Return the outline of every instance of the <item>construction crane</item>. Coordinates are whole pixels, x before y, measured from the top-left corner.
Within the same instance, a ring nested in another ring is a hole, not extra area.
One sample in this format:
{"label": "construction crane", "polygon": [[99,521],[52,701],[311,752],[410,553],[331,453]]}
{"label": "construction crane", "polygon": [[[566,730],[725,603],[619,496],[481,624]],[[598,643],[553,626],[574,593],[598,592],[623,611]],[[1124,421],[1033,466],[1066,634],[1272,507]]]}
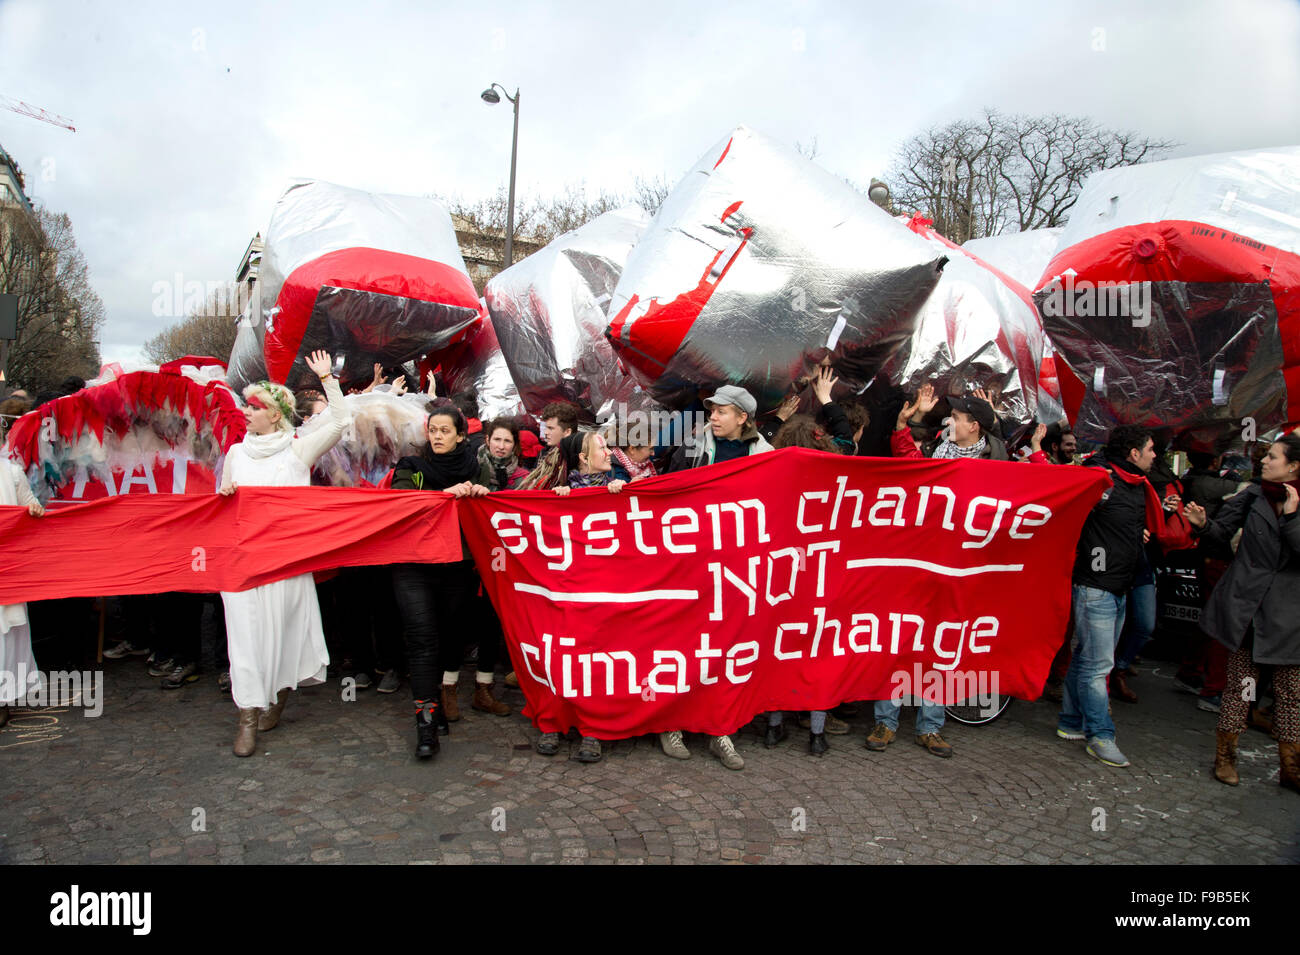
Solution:
{"label": "construction crane", "polygon": [[76,131],[70,120],[41,108],[5,96],[0,94],[0,107],[50,124],[62,127],[74,132]]}

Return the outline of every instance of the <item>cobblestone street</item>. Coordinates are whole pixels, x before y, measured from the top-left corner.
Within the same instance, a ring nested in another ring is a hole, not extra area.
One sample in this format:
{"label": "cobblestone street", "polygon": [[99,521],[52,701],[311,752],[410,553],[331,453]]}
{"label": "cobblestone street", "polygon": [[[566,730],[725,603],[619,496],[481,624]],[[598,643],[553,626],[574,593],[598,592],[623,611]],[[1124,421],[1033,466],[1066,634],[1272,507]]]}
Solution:
{"label": "cobblestone street", "polygon": [[106,698],[102,717],[85,719],[79,710],[18,713],[0,735],[7,784],[0,816],[0,860],[6,863],[583,862],[913,863],[935,862],[1272,863],[1300,861],[1300,798],[1279,788],[1275,742],[1255,730],[1243,736],[1240,787],[1218,785],[1211,776],[1214,717],[1171,688],[1172,667],[1152,662],[1132,684],[1143,699],[1136,705],[1115,704],[1118,741],[1135,766],[1110,770],[1054,734],[1055,706],[1016,701],[998,722],[984,727],[946,726],[956,758],[939,760],[912,743],[909,711],[904,711],[903,733],[884,754],[869,753],[862,744],[872,722],[865,708],[822,760],[807,755],[806,732],[795,729],[777,750],[764,750],[756,723],[735,737],[747,768],[733,773],[707,754],[707,739],[689,736],[690,761],[669,760],[650,736],[606,745],[605,760],[590,766],[568,759],[569,743],[552,759],[532,750],[536,732],[517,712],[524,699],[518,691],[503,691],[517,714],[500,719],[469,710],[470,672],[462,678],[462,718],[432,764],[416,763],[408,688],[388,697],[368,690],[343,703],[338,680],[294,694],[279,728],[262,736],[254,758],[231,756],[236,711],[211,674],[181,691],[164,692],[137,661],[105,664]]}

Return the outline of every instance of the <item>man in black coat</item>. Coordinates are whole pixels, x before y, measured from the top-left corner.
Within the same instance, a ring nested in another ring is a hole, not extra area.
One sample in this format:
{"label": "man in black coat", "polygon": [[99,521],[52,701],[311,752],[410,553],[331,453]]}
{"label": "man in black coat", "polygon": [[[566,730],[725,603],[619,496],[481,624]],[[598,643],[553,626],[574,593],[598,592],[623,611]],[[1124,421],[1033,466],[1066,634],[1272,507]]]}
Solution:
{"label": "man in black coat", "polygon": [[1073,575],[1072,603],[1076,645],[1065,682],[1057,735],[1067,740],[1087,740],[1087,752],[1108,765],[1123,767],[1131,764],[1115,744],[1115,728],[1108,711],[1107,677],[1114,665],[1114,654],[1125,618],[1127,597],[1147,535],[1148,491],[1155,495],[1145,478],[1155,459],[1154,444],[1148,431],[1131,425],[1114,428],[1103,453],[1093,457],[1084,465],[1106,469],[1113,484],[1092,511],[1080,535]]}

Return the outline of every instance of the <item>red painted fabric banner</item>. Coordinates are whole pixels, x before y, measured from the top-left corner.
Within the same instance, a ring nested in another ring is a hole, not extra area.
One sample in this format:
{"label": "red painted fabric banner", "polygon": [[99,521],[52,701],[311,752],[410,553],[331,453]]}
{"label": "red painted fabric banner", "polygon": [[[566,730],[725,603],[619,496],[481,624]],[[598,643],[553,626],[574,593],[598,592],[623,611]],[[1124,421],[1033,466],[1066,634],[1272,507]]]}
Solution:
{"label": "red painted fabric banner", "polygon": [[459,502],[462,526],[502,620],[529,716],[543,732],[578,728],[585,735],[611,739],[676,729],[714,734],[732,733],[761,711],[828,709],[843,701],[905,697],[957,703],[987,691],[1037,698],[1066,627],[1074,552],[1081,526],[1108,483],[1093,469],[978,461],[915,461],[843,457],[792,448],[630,484],[618,495],[603,489],[576,490],[566,499],[549,492],[509,492]]}
{"label": "red painted fabric banner", "polygon": [[227,498],[216,494],[119,496],[66,507],[33,519],[22,507],[0,507],[0,605],[64,597],[160,593],[237,591],[306,573],[344,566],[382,565],[398,561],[448,562],[462,559],[454,499],[447,494],[316,487],[243,487]]}

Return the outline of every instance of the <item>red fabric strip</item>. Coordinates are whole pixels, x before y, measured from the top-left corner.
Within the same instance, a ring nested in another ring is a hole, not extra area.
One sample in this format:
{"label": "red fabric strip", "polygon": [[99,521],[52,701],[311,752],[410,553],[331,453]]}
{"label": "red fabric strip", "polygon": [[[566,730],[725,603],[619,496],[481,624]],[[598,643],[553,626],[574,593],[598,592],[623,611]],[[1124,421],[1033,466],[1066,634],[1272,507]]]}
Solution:
{"label": "red fabric strip", "polygon": [[449,562],[462,559],[454,498],[447,494],[318,487],[269,488],[244,487],[228,498],[217,495],[126,495],[63,508],[32,519],[22,507],[0,507],[0,605],[64,597],[160,593],[170,591],[206,592],[237,591],[310,572],[342,566],[382,565],[397,562]]}

